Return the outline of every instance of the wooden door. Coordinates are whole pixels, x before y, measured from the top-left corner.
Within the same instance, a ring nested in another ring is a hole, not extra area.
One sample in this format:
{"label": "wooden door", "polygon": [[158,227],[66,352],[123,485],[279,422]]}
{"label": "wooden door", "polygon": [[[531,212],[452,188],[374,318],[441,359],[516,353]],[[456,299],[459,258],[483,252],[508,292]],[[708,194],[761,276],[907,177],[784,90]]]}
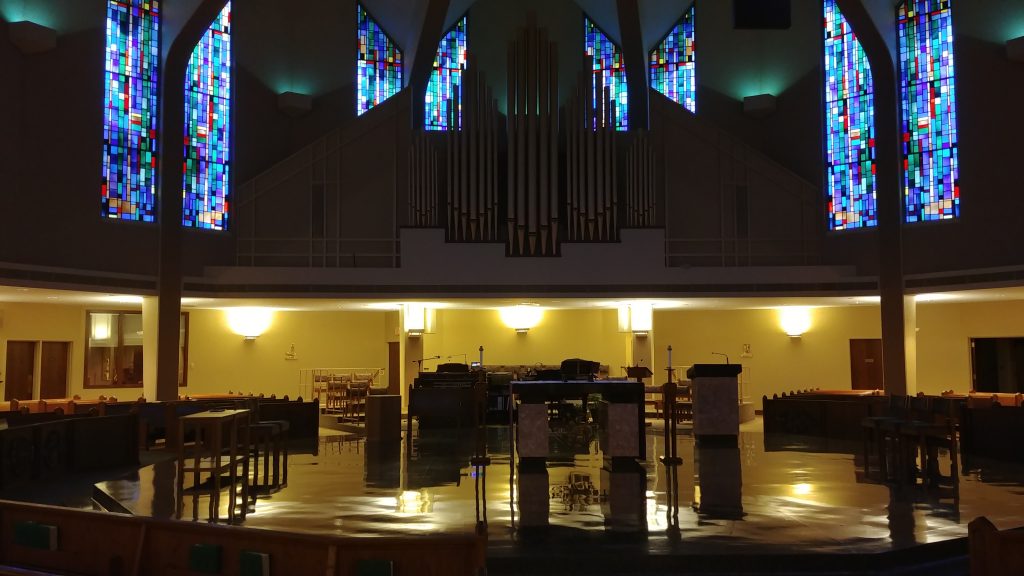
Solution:
{"label": "wooden door", "polygon": [[44,399],[51,398],[66,398],[68,394],[68,377],[70,342],[43,342],[41,349],[40,382],[40,397]]}
{"label": "wooden door", "polygon": [[884,389],[882,339],[850,339],[851,377],[852,389],[859,390],[867,390]]}
{"label": "wooden door", "polygon": [[388,394],[397,395],[401,394],[401,373],[400,346],[400,342],[388,342]]}
{"label": "wooden door", "polygon": [[7,346],[5,388],[5,400],[31,400],[33,396],[36,342],[26,341],[8,341]]}

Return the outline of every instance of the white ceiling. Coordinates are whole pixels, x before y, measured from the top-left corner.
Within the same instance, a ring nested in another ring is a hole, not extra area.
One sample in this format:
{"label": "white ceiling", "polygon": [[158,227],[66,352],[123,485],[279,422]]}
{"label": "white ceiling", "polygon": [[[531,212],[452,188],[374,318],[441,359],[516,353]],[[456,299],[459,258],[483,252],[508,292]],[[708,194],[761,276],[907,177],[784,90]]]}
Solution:
{"label": "white ceiling", "polygon": [[[656,309],[735,310],[773,308],[785,306],[834,307],[838,306],[877,305],[879,297],[865,294],[856,296],[800,297],[766,297],[651,299],[639,299],[652,304]],[[182,306],[187,309],[214,309],[243,306],[261,306],[284,310],[304,311],[375,310],[397,309],[403,301],[391,299],[281,298],[197,298],[185,297]],[[18,287],[0,285],[0,303],[26,303],[114,307],[128,309],[141,309],[141,295]],[[523,303],[535,304],[548,309],[575,309],[612,308],[626,300],[607,298],[454,298],[437,300],[413,300],[427,303],[437,308],[466,309],[489,309]],[[1024,300],[1024,287],[1013,287],[924,294],[917,295],[918,303],[967,302],[983,302]]]}

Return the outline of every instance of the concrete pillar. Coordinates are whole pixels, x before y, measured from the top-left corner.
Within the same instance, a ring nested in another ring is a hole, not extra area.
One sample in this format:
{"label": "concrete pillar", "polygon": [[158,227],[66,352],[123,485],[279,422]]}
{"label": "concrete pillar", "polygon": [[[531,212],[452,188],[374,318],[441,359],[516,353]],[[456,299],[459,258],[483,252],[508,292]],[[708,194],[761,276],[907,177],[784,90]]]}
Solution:
{"label": "concrete pillar", "polygon": [[424,127],[425,104],[424,99],[426,89],[433,67],[433,62],[441,39],[446,32],[444,26],[450,2],[449,0],[429,0],[413,57],[409,67],[408,85],[411,90],[411,124],[414,129]]}
{"label": "concrete pillar", "polygon": [[879,250],[879,289],[881,297],[881,322],[883,345],[883,369],[886,392],[905,395],[908,391],[908,346],[905,315],[902,236],[903,217],[902,160],[899,146],[901,131],[899,119],[901,103],[895,58],[886,41],[886,35],[895,34],[895,30],[883,30],[872,18],[863,0],[838,0],[840,9],[860,41],[869,61],[873,76],[876,131],[876,161]]}
{"label": "concrete pillar", "polygon": [[904,343],[906,367],[906,391],[908,395],[914,395],[918,392],[917,381],[917,353],[916,338],[917,334],[916,315],[916,302],[914,296],[904,296]]}
{"label": "concrete pillar", "polygon": [[158,280],[159,299],[157,303],[158,327],[155,400],[163,401],[176,399],[178,394],[179,332],[183,275],[182,262],[182,193],[184,150],[184,102],[186,69],[194,48],[226,4],[228,0],[202,0],[170,45],[162,71],[161,126],[161,169],[158,201],[160,222]]}
{"label": "concrete pillar", "polygon": [[418,374],[420,364],[419,360],[423,359],[423,337],[419,336],[411,337],[404,333],[402,338],[403,376],[401,386],[401,391],[403,411],[408,411],[409,389]]}
{"label": "concrete pillar", "polygon": [[639,15],[638,0],[616,0],[624,61],[627,73],[627,88],[629,112],[629,131],[649,129],[648,77],[647,54],[644,47]]}

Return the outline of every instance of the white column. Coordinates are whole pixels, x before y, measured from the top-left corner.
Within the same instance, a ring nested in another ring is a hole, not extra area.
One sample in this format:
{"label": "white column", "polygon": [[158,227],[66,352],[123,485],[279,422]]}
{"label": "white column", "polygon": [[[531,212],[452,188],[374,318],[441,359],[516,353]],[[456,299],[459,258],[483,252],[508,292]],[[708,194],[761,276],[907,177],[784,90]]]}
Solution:
{"label": "white column", "polygon": [[[159,316],[158,310],[159,296],[144,296],[142,304],[143,330],[143,388],[142,395],[149,401],[156,401],[158,356],[157,352],[158,346],[158,338]],[[133,398],[124,400],[135,400]]]}

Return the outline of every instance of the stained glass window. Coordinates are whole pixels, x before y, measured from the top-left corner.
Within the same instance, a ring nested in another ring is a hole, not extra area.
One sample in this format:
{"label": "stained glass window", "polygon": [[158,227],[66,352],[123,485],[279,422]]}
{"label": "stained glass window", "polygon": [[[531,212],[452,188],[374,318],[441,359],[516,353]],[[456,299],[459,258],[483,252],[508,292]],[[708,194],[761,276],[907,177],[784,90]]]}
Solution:
{"label": "stained glass window", "polygon": [[433,68],[425,96],[425,130],[445,130],[449,128],[450,116],[454,114],[454,128],[461,128],[461,104],[458,110],[452,111],[456,96],[461,97],[462,72],[466,66],[467,42],[467,20],[464,16],[443,38],[434,59]]}
{"label": "stained glass window", "polygon": [[869,63],[861,44],[838,8],[836,0],[824,0],[824,32],[826,183],[830,230],[844,230],[877,225],[875,135],[873,81]]}
{"label": "stained glass window", "polygon": [[651,86],[672,100],[682,105],[691,112],[696,112],[695,11],[695,6],[691,6],[682,19],[650,54],[649,63]]}
{"label": "stained glass window", "polygon": [[[592,93],[594,107],[598,109],[598,102],[607,98],[613,110],[613,125],[618,130],[626,130],[628,126],[628,106],[626,76],[622,50],[588,18],[584,18],[585,53],[592,57],[592,68],[593,72]],[[601,119],[595,117],[595,129]]]}
{"label": "stained glass window", "polygon": [[107,8],[105,63],[103,172],[101,181],[102,213],[104,217],[126,220],[153,222],[156,216],[158,125],[158,73],[160,53],[160,0],[108,0]]}
{"label": "stained glass window", "polygon": [[369,15],[361,4],[357,4],[358,57],[357,62],[357,115],[360,115],[400,91],[402,87],[402,53],[395,43]]}
{"label": "stained glass window", "polygon": [[902,88],[902,117],[904,160],[904,195],[907,222],[953,219],[959,216],[960,202],[953,37],[951,0],[906,0],[897,9],[897,20]]}
{"label": "stained glass window", "polygon": [[193,50],[186,73],[183,225],[204,229],[225,230],[227,226],[230,187],[232,55],[231,50],[231,4],[229,1]]}

